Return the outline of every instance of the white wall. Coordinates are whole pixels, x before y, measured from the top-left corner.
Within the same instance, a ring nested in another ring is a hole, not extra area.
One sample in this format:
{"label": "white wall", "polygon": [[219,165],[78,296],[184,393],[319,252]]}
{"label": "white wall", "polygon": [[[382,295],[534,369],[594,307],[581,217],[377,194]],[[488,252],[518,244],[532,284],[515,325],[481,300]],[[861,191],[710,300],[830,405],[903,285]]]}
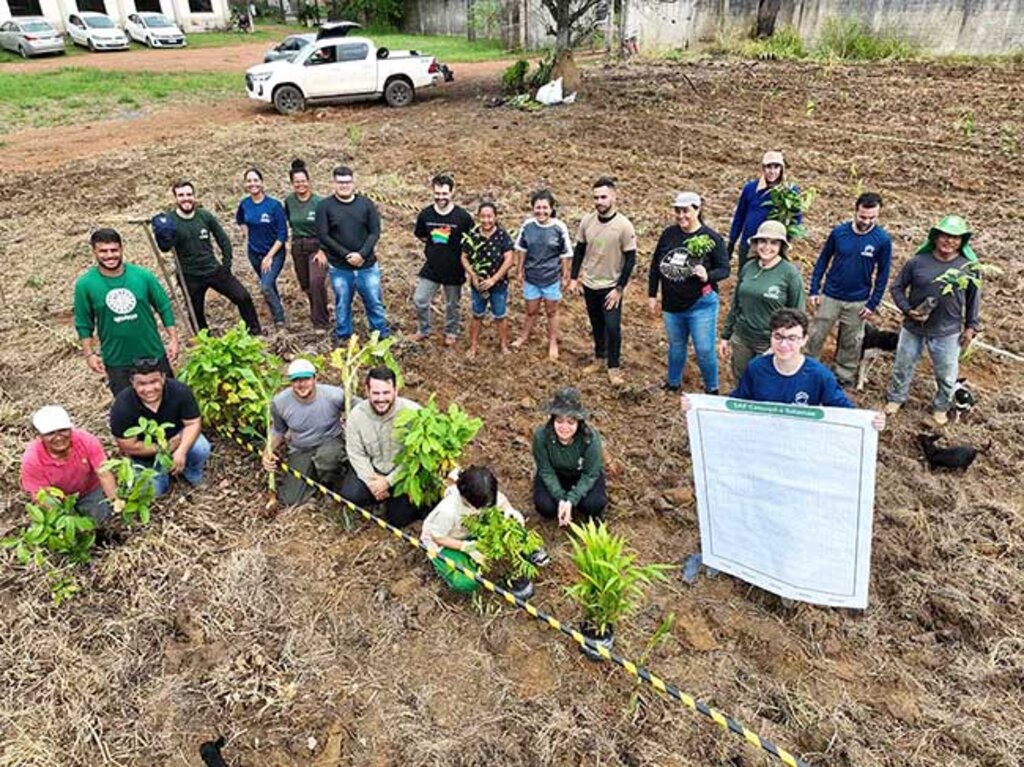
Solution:
{"label": "white wall", "polygon": [[[163,13],[177,22],[185,32],[191,32],[209,30],[226,27],[230,21],[230,12],[227,0],[212,0],[213,13],[191,13],[188,0],[160,0],[160,6]],[[62,31],[65,27],[65,21],[70,14],[79,11],[75,0],[39,0],[42,15]],[[128,15],[137,12],[134,0],[104,0],[107,14],[118,24],[123,26]],[[10,19],[11,15],[7,0],[0,0],[0,22]]]}

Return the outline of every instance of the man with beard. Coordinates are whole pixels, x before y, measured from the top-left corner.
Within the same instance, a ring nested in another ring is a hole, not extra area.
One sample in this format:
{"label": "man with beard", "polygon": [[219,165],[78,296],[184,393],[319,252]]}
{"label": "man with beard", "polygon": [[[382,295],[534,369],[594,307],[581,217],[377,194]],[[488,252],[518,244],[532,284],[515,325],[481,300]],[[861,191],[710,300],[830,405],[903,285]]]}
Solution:
{"label": "man with beard", "polygon": [[354,504],[364,507],[385,503],[387,523],[399,527],[403,527],[424,516],[426,509],[417,508],[405,495],[394,495],[392,490],[398,471],[395,459],[401,448],[401,444],[395,435],[395,416],[404,410],[419,409],[418,403],[397,396],[397,383],[395,373],[387,367],[375,367],[368,372],[365,388],[366,398],[351,410],[346,428],[346,449],[351,468],[339,493]]}
{"label": "man with beard", "polygon": [[[845,387],[854,386],[866,321],[874,316],[883,297],[890,271],[892,250],[890,236],[878,223],[883,199],[876,193],[863,193],[856,199],[854,219],[835,227],[830,234],[817,260],[811,277],[808,305],[816,308],[811,325],[807,353],[810,357],[819,358],[824,343],[835,323],[839,324],[834,370],[839,383]],[[824,276],[824,296],[820,295]]]}
{"label": "man with beard", "polygon": [[[176,207],[170,217],[174,224],[173,243],[180,263],[186,290],[193,308],[199,330],[208,327],[205,312],[205,296],[208,289],[212,289],[224,296],[237,306],[250,334],[259,336],[262,331],[251,295],[231,271],[232,249],[230,239],[214,215],[196,204],[194,185],[188,181],[178,181],[171,187]],[[216,258],[213,245],[215,239],[222,255],[220,262]]]}
{"label": "man with beard", "polygon": [[[121,236],[115,229],[98,229],[91,235],[90,242],[96,265],[79,278],[74,288],[74,315],[75,325],[88,368],[99,375],[106,375],[109,388],[114,396],[129,385],[129,370],[134,359],[154,357],[165,374],[172,375],[171,363],[178,357],[179,337],[169,297],[153,274],[142,267],[124,262]],[[158,313],[170,337],[166,351],[154,318],[154,312]],[[100,348],[96,351],[94,333],[98,336]]]}
{"label": "man with beard", "polygon": [[20,480],[23,491],[34,497],[41,489],[53,487],[68,495],[77,494],[75,510],[77,514],[89,517],[98,525],[106,521],[116,498],[116,481],[112,474],[102,468],[106,460],[106,453],[98,438],[86,431],[74,428],[71,419],[63,407],[50,405],[41,408],[33,414],[32,423],[38,435],[27,447],[22,458]]}
{"label": "man with beard", "polygon": [[591,372],[606,361],[609,379],[613,385],[621,385],[625,382],[620,371],[621,329],[621,311],[623,294],[635,264],[637,247],[635,230],[630,220],[616,210],[615,180],[603,176],[593,184],[594,211],[584,217],[579,226],[571,269],[568,289],[571,295],[578,293],[581,273],[585,302],[594,340],[595,360]]}

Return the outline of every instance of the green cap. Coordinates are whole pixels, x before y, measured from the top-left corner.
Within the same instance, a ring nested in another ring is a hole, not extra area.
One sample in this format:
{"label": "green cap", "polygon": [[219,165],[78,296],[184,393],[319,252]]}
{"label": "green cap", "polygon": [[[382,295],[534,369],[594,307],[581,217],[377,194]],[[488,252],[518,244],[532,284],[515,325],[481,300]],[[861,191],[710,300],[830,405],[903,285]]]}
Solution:
{"label": "green cap", "polygon": [[927,241],[917,248],[916,254],[930,252],[934,249],[936,236],[941,233],[962,238],[960,250],[968,260],[974,262],[978,260],[976,254],[968,244],[971,238],[972,233],[965,219],[957,215],[946,215],[934,226],[930,229]]}

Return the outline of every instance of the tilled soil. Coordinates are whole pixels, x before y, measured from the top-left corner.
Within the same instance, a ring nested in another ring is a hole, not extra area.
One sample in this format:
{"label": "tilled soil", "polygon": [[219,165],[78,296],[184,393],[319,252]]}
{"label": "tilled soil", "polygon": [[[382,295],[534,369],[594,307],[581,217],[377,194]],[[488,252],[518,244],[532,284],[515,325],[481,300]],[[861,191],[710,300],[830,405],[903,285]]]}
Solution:
{"label": "tilled soil", "polygon": [[[582,302],[568,301],[561,361],[547,363],[540,339],[515,356],[466,359],[462,347],[400,347],[410,397],[458,403],[487,422],[466,460],[491,462],[513,502],[527,509],[532,468],[528,438],[553,387],[578,384],[607,445],[611,522],[647,561],[675,562],[699,546],[686,436],[675,399],[660,393],[666,352],[660,324],[645,315],[643,278],[673,192],[691,188],[706,196],[708,223],[726,231],[737,191],[768,147],[785,150],[791,178],[820,192],[808,219],[811,236],[793,250],[805,273],[831,225],[849,216],[858,188],[879,190],[887,200],[882,214],[901,264],[940,214],[956,210],[971,221],[980,257],[1006,271],[984,291],[984,341],[1020,355],[1021,225],[1021,69],[915,66],[854,67],[703,62],[589,69],[579,104],[532,114],[484,106],[472,91],[449,93],[398,112],[368,105],[322,110],[303,119],[247,119],[32,172],[6,173],[0,184],[4,252],[0,456],[5,491],[0,531],[20,522],[15,472],[32,410],[51,401],[65,403],[81,425],[105,435],[106,391],[76,356],[69,314],[71,284],[90,262],[85,238],[91,226],[119,225],[131,259],[153,265],[140,229],[124,222],[165,204],[171,178],[192,177],[202,201],[228,221],[241,194],[240,173],[255,161],[280,193],[292,157],[306,158],[321,188],[338,161],[354,163],[361,187],[404,205],[384,204],[385,231],[379,251],[390,314],[399,331],[412,332],[411,290],[421,257],[407,206],[428,204],[427,179],[441,169],[455,172],[463,205],[492,194],[503,203],[506,225],[519,225],[530,189],[550,184],[571,229],[588,207],[591,180],[606,172],[618,176],[621,208],[637,223],[642,256],[626,304],[623,388],[580,372],[590,351]],[[498,602],[455,599],[444,590],[421,555],[366,524],[346,532],[329,503],[263,516],[264,497],[252,458],[220,440],[205,488],[164,500],[150,526],[97,553],[76,600],[54,610],[40,574],[9,567],[0,578],[0,765],[196,764],[198,742],[224,732],[235,765],[598,765],[760,765],[771,760],[680,705],[661,699],[609,665],[590,664],[560,637]],[[1024,671],[1022,431],[1022,365],[979,351],[963,368],[980,401],[969,417],[947,428],[951,440],[991,446],[966,476],[929,473],[915,448],[932,390],[924,364],[909,406],[880,438],[871,606],[864,612],[783,605],[778,599],[725,576],[658,585],[636,617],[619,627],[618,650],[816,765],[1017,765]],[[559,530],[540,524],[555,560],[538,581],[535,604],[570,622],[579,617],[562,593],[572,576],[567,546]],[[326,340],[306,331],[295,279],[286,271],[281,280],[293,330],[273,341],[282,354],[326,351]],[[860,404],[879,406],[888,365],[877,369]],[[210,299],[210,316],[220,329],[237,319],[222,300]],[[650,649],[648,640],[669,613],[677,616],[668,642]],[[235,270],[258,296],[242,256]],[[814,456],[795,470],[814,475]],[[523,313],[513,301],[513,330]]]}

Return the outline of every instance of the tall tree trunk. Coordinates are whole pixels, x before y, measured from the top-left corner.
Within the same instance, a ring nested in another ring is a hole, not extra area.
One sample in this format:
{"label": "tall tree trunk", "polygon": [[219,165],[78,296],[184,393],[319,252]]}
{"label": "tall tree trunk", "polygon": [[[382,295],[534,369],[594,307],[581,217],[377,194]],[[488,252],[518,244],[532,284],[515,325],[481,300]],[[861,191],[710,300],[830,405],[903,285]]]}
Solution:
{"label": "tall tree trunk", "polygon": [[467,7],[466,14],[467,22],[466,26],[467,32],[467,40],[472,41],[476,41],[476,26],[474,16],[474,8],[475,0],[467,0]]}
{"label": "tall tree trunk", "polygon": [[774,33],[777,17],[781,8],[781,0],[759,0],[757,15],[757,23],[755,36],[759,39],[771,37]]}

